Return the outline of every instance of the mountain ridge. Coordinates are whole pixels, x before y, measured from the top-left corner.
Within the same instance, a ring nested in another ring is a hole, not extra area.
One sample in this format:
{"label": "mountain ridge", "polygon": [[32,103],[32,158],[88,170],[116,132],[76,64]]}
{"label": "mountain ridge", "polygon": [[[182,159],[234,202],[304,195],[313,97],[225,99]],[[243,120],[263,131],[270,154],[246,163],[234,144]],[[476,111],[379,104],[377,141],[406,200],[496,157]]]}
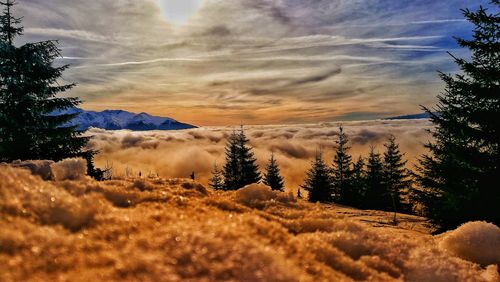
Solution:
{"label": "mountain ridge", "polygon": [[174,119],[167,117],[154,116],[144,112],[138,114],[122,110],[87,111],[80,108],[71,108],[66,110],[53,113],[50,115],[73,114],[78,114],[75,118],[64,126],[76,126],[78,130],[86,130],[92,127],[108,130],[124,130],[141,131],[164,130],[180,130],[196,128],[196,126],[180,122]]}

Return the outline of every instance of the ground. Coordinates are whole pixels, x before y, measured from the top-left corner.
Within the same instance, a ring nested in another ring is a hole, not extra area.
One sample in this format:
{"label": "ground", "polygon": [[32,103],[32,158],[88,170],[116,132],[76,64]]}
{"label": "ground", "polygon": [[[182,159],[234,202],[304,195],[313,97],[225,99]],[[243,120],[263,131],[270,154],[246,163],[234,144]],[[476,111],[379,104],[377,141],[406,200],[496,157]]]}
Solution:
{"label": "ground", "polygon": [[478,222],[466,225],[461,229],[437,236],[430,235],[432,228],[424,218],[398,214],[398,225],[394,227],[391,213],[358,210],[346,207],[308,203],[290,194],[275,192],[262,185],[253,185],[236,192],[222,192],[214,191],[190,180],[180,179],[130,179],[96,182],[76,172],[84,170],[85,166],[78,159],[50,165],[51,171],[48,181],[33,175],[28,170],[4,165],[0,167],[0,281],[267,281],[500,281],[498,272],[500,237],[500,229],[490,224]]}

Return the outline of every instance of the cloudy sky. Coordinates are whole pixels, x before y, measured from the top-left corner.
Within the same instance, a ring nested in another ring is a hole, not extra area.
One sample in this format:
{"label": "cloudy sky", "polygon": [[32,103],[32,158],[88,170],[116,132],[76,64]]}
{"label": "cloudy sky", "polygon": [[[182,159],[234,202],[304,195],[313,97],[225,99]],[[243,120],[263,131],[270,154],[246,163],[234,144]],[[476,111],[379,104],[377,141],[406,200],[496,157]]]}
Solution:
{"label": "cloudy sky", "polygon": [[342,120],[360,120],[420,112],[419,105],[432,105],[443,86],[436,74],[436,69],[448,72],[457,71],[445,51],[450,51],[461,56],[468,55],[456,47],[452,35],[469,37],[471,27],[462,17],[460,8],[477,8],[485,0],[308,0],[115,0],[111,1],[57,0],[19,0],[18,13],[24,16],[25,34],[17,43],[36,40],[59,39],[64,58],[57,62],[71,64],[72,68],[65,73],[64,79],[79,84],[70,94],[79,96],[85,101],[82,107],[93,110],[120,109],[169,116],[185,122],[202,125],[301,123]]}

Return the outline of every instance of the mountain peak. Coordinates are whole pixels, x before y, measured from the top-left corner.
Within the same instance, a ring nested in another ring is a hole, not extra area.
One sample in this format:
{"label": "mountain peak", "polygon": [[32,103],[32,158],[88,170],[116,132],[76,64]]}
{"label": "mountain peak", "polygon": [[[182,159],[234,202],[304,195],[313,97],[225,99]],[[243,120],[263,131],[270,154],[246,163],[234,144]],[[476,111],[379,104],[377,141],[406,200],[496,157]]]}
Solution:
{"label": "mountain peak", "polygon": [[100,112],[92,111],[88,111],[78,108],[71,108],[64,111],[54,113],[51,115],[56,115],[72,113],[79,113],[67,126],[77,126],[77,130],[86,130],[91,127],[109,130],[119,130],[126,129],[136,131],[165,130],[179,130],[196,128],[196,126],[179,122],[173,119],[167,117],[153,116],[144,112],[138,114],[129,112],[122,110],[105,110]]}

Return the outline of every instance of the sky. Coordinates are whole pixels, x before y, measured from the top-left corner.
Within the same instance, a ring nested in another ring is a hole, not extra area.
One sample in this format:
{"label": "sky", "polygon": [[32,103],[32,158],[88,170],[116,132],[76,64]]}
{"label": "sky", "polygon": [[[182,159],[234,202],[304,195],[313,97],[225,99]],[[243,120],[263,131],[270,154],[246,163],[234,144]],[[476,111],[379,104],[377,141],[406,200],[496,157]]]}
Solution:
{"label": "sky", "polygon": [[463,19],[460,8],[476,9],[484,0],[399,0],[151,0],[84,1],[80,0],[18,0],[17,13],[24,16],[25,35],[16,44],[39,40],[58,39],[63,57],[55,63],[72,65],[63,75],[64,81],[79,84],[66,95],[79,96],[84,102],[81,107],[91,110],[120,109],[166,116],[197,125],[266,124],[312,123],[348,120],[367,120],[397,115],[421,112],[420,105],[432,106],[443,87],[436,71],[455,72],[456,68],[446,51],[467,58],[467,52],[458,48],[451,36],[470,37],[472,26]]}

